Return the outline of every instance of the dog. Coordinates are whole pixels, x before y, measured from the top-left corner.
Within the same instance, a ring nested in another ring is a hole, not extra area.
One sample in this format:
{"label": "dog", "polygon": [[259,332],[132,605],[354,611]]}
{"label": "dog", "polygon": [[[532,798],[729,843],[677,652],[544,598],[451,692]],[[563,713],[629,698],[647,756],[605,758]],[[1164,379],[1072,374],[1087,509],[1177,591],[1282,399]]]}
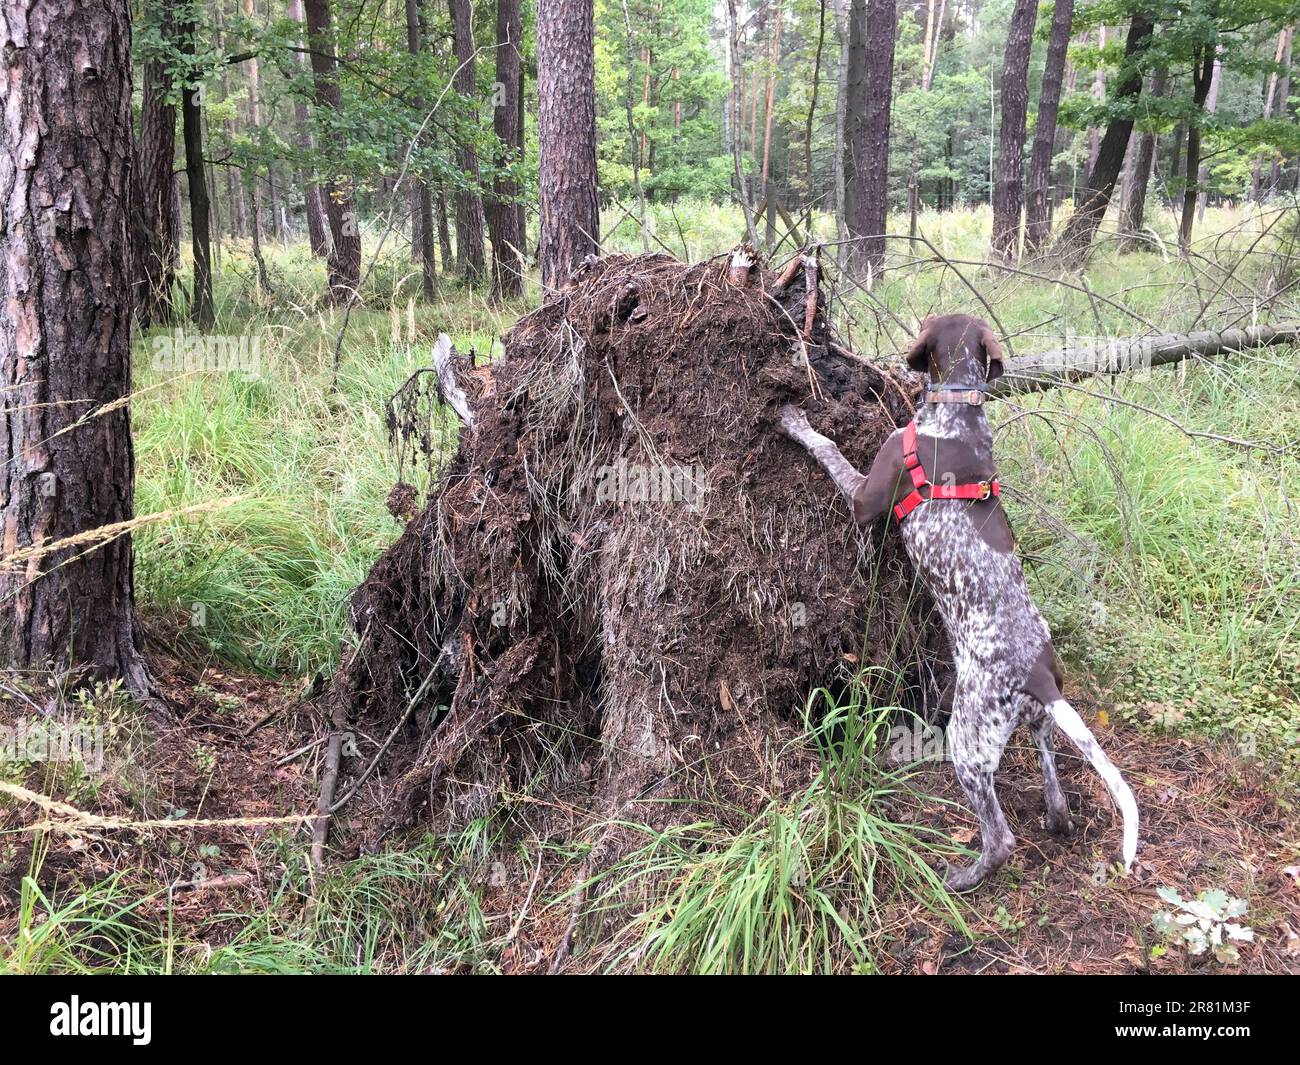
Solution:
{"label": "dog", "polygon": [[1101,776],[1123,817],[1122,854],[1126,871],[1132,866],[1137,847],[1138,811],[1130,788],[1062,692],[1062,678],[1048,627],[1032,600],[999,497],[991,429],[983,408],[989,384],[1003,373],[1002,349],[987,323],[963,314],[927,318],[905,357],[910,368],[930,375],[926,394],[913,422],[889,436],[865,477],[854,468],[831,440],[813,430],[801,409],[786,405],[778,413],[781,430],[811,453],[850,502],[855,520],[868,525],[893,512],[909,557],[937,605],[954,651],[956,674],[948,738],[957,777],[980,822],[982,847],[978,860],[969,866],[948,866],[944,880],[953,891],[971,891],[1002,866],[1015,844],[994,789],[994,775],[1013,730],[1021,721],[1029,726],[1039,753],[1049,831],[1066,836],[1074,830],[1056,771],[1053,726],[1059,726]]}

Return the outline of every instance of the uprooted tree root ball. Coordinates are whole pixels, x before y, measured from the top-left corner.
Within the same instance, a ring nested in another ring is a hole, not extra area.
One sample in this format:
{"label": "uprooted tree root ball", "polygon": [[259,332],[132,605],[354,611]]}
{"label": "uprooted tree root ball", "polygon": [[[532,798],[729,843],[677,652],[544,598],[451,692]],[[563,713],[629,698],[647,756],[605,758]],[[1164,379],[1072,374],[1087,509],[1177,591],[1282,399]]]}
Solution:
{"label": "uprooted tree root ball", "polygon": [[708,797],[751,810],[774,785],[806,771],[796,740],[808,692],[862,675],[880,700],[931,707],[946,678],[947,644],[896,537],[857,530],[831,482],[777,429],[775,411],[798,402],[858,467],[865,467],[887,435],[911,416],[917,389],[843,350],[825,324],[815,258],[800,259],[780,274],[751,263],[744,252],[689,266],[665,255],[613,256],[583,264],[570,287],[518,322],[504,338],[505,358],[485,368],[453,355],[440,384],[465,417],[454,456],[399,539],[378,560],[351,602],[356,641],[333,686],[353,722],[369,734],[399,734],[385,756],[385,818],[390,825],[420,819],[447,827],[483,813],[500,794],[538,785],[586,797],[583,807],[610,817],[647,798],[637,817],[653,821],[688,816],[675,801]]}

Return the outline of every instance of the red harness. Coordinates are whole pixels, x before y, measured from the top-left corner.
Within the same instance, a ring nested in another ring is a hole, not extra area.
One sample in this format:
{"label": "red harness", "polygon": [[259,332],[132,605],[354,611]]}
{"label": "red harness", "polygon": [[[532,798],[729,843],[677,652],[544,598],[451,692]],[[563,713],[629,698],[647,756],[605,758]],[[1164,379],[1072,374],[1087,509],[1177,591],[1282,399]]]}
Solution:
{"label": "red harness", "polygon": [[[917,433],[914,419],[905,427],[902,442],[904,466],[909,473],[913,484],[913,489],[894,506],[896,520],[901,523],[915,508],[928,499],[964,500],[981,501],[1001,495],[997,476],[980,482],[955,485],[931,484],[917,453],[916,441]],[[928,489],[928,494],[922,495],[922,489]]]}

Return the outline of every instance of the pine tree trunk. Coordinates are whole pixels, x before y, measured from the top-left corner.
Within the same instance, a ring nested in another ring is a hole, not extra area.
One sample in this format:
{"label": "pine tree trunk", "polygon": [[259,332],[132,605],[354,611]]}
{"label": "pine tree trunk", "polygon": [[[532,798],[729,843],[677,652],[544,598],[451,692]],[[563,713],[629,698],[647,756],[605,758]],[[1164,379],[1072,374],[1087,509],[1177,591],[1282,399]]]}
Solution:
{"label": "pine tree trunk", "polygon": [[[1220,60],[1216,58],[1214,62],[1210,88],[1206,101],[1205,108],[1206,117],[1213,116],[1216,112],[1222,77],[1222,68]],[[1209,198],[1208,182],[1209,178],[1208,169],[1202,161],[1198,167],[1197,177],[1198,193],[1198,219],[1203,221]]]}
{"label": "pine tree trunk", "polygon": [[1050,234],[1051,214],[1051,177],[1057,130],[1057,119],[1072,22],[1073,0],[1056,0],[1041,86],[1034,140],[1031,151],[1028,192],[1026,208],[1025,253],[1034,252],[1045,244]]}
{"label": "pine tree trunk", "polygon": [[[519,0],[498,0],[496,28],[496,78],[501,99],[494,99],[493,129],[502,145],[497,168],[503,168],[521,160],[517,148],[520,132],[518,103],[522,78],[522,20]],[[493,253],[493,297],[498,300],[516,298],[523,293],[523,237],[516,200],[520,192],[517,181],[507,176],[497,176],[494,181],[488,216]]]}
{"label": "pine tree trunk", "polygon": [[[1283,71],[1279,80],[1276,109],[1277,116],[1284,119],[1288,117],[1291,80],[1290,70],[1294,40],[1294,29],[1287,33],[1285,48],[1282,60]],[[1280,190],[1282,158],[1275,156],[1270,173],[1269,190],[1271,194]]]}
{"label": "pine tree trunk", "polygon": [[[1278,87],[1279,75],[1275,69],[1267,78],[1261,117],[1266,120],[1272,117]],[[1257,203],[1261,200],[1261,166],[1257,163],[1252,170],[1249,201]],[[1274,62],[1280,65],[1286,51],[1291,31],[1291,27],[1285,27],[1279,33]]]}
{"label": "pine tree trunk", "polygon": [[[1141,132],[1131,171],[1131,185],[1127,193],[1121,220],[1122,241],[1120,245],[1121,251],[1135,251],[1149,243],[1142,233],[1149,183],[1153,172],[1157,146],[1157,135],[1152,132]],[[1162,98],[1165,92],[1167,81],[1167,72],[1160,68],[1153,75],[1150,93],[1153,98]]]}
{"label": "pine tree trunk", "polygon": [[1215,48],[1199,50],[1193,62],[1193,88],[1192,99],[1194,114],[1188,123],[1185,158],[1185,175],[1182,210],[1179,229],[1179,249],[1185,255],[1189,249],[1195,217],[1200,163],[1201,124],[1200,115],[1203,111],[1212,86],[1216,57]]}
{"label": "pine tree trunk", "polygon": [[22,669],[50,667],[85,679],[121,679],[142,699],[155,696],[153,683],[141,654],[141,637],[134,604],[131,536],[126,533],[40,554],[39,547],[133,519],[134,465],[129,406],[122,401],[131,392],[131,248],[128,234],[132,143],[130,7],[124,3],[89,3],[84,0],[3,0],[6,31],[5,120],[0,132],[0,195],[7,206],[0,221],[0,282],[5,310],[0,336],[0,561],[0,665]]}
{"label": "pine tree trunk", "polygon": [[[171,321],[173,313],[172,291],[178,259],[177,192],[174,176],[176,109],[169,99],[173,83],[165,63],[153,58],[143,64],[140,127],[136,165],[133,172],[138,200],[132,228],[134,251],[134,295],[137,321],[142,328]],[[156,20],[164,40],[172,40],[175,25],[169,5],[158,10],[148,9],[148,15]]]}
{"label": "pine tree trunk", "polygon": [[879,276],[883,270],[888,199],[888,170],[890,119],[896,19],[895,0],[851,0],[849,23],[848,100],[846,114],[846,224],[853,239],[847,259],[850,271],[863,278]]}
{"label": "pine tree trunk", "polygon": [[994,191],[991,253],[993,258],[1011,262],[1017,257],[1023,199],[1023,161],[1028,101],[1028,72],[1033,32],[1038,6],[1037,0],[1016,0],[1009,25],[1001,85],[1002,115]]}
{"label": "pine tree trunk", "polygon": [[[459,272],[472,281],[478,280],[484,275],[486,267],[483,227],[483,205],[478,189],[479,165],[477,153],[472,145],[461,145],[458,155],[459,168],[474,187],[455,191],[455,202],[457,242],[457,265]],[[453,85],[471,113],[476,111],[475,49],[472,20],[473,12],[470,0],[448,0],[454,35],[454,50],[457,67]]]}
{"label": "pine tree trunk", "polygon": [[539,255],[543,287],[553,290],[561,288],[586,256],[598,253],[599,231],[595,143],[594,20],[592,0],[540,0],[537,25],[538,79],[539,173],[541,212]]}
{"label": "pine tree trunk", "polygon": [[[1099,145],[1096,162],[1087,175],[1080,201],[1053,251],[1062,256],[1075,256],[1087,251],[1105,215],[1123,164],[1133,126],[1133,117],[1112,119]],[[1148,47],[1155,26],[1148,15],[1139,13],[1133,16],[1126,42],[1125,57],[1126,63]],[[1125,76],[1116,88],[1115,99],[1117,103],[1140,94],[1142,86],[1142,74],[1130,62]]]}
{"label": "pine tree trunk", "polygon": [[[336,303],[348,303],[357,291],[360,275],[361,253],[360,231],[351,190],[342,183],[331,181],[321,189],[332,241],[331,255],[327,262],[327,268],[330,297]],[[341,107],[341,91],[336,79],[337,67],[331,25],[330,0],[305,0],[305,11],[314,83],[315,106],[322,111],[338,111]]]}
{"label": "pine tree trunk", "polygon": [[[264,207],[259,179],[258,168],[254,166],[246,171],[245,181],[249,189],[252,211],[250,231],[252,236],[252,247],[259,286],[266,292],[270,291],[271,286],[263,252],[262,241],[264,234]],[[262,125],[260,98],[260,70],[258,58],[254,56],[247,60],[248,82],[248,122],[255,135]],[[243,0],[244,15],[251,23],[255,17],[254,0]]]}
{"label": "pine tree trunk", "polygon": [[[426,180],[418,176],[412,180],[411,204],[413,215],[413,240],[415,257],[421,266],[422,294],[426,300],[433,299],[437,292],[437,269],[434,239],[433,204],[431,191]],[[412,56],[419,56],[424,52],[420,13],[420,0],[405,0],[405,11],[408,49]],[[426,113],[427,103],[421,96],[414,100],[422,122]],[[428,138],[428,130],[423,135]]]}
{"label": "pine tree trunk", "polygon": [[[182,118],[185,161],[190,206],[191,242],[194,265],[194,274],[190,316],[201,329],[211,329],[215,319],[212,289],[210,210],[207,178],[203,155],[202,118],[199,87],[186,85],[182,95]],[[177,39],[181,52],[193,56],[196,48],[194,23],[189,21],[177,22]]]}
{"label": "pine tree trunk", "polygon": [[[304,208],[306,217],[309,245],[313,255],[327,259],[330,252],[328,223],[320,187],[304,172],[300,177],[304,195]],[[294,118],[295,138],[298,149],[305,154],[313,153],[315,147],[309,124],[308,104],[301,94],[294,94]],[[289,0],[288,17],[305,27],[303,0]],[[297,63],[306,63],[305,58],[299,53],[296,59]]]}

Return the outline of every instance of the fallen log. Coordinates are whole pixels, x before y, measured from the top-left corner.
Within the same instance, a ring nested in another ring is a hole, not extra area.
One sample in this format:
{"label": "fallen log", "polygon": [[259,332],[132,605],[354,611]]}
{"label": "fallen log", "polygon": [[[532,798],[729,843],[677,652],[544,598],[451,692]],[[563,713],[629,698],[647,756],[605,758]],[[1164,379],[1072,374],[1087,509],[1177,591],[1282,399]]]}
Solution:
{"label": "fallen log", "polygon": [[1198,357],[1212,358],[1254,348],[1300,342],[1300,324],[1286,324],[1217,331],[1200,331],[1187,334],[1165,334],[1143,337],[1119,338],[1099,344],[1080,346],[1015,357],[1006,361],[1004,376],[994,382],[990,390],[995,397],[1033,391],[1040,391],[1096,376],[1139,371]]}

